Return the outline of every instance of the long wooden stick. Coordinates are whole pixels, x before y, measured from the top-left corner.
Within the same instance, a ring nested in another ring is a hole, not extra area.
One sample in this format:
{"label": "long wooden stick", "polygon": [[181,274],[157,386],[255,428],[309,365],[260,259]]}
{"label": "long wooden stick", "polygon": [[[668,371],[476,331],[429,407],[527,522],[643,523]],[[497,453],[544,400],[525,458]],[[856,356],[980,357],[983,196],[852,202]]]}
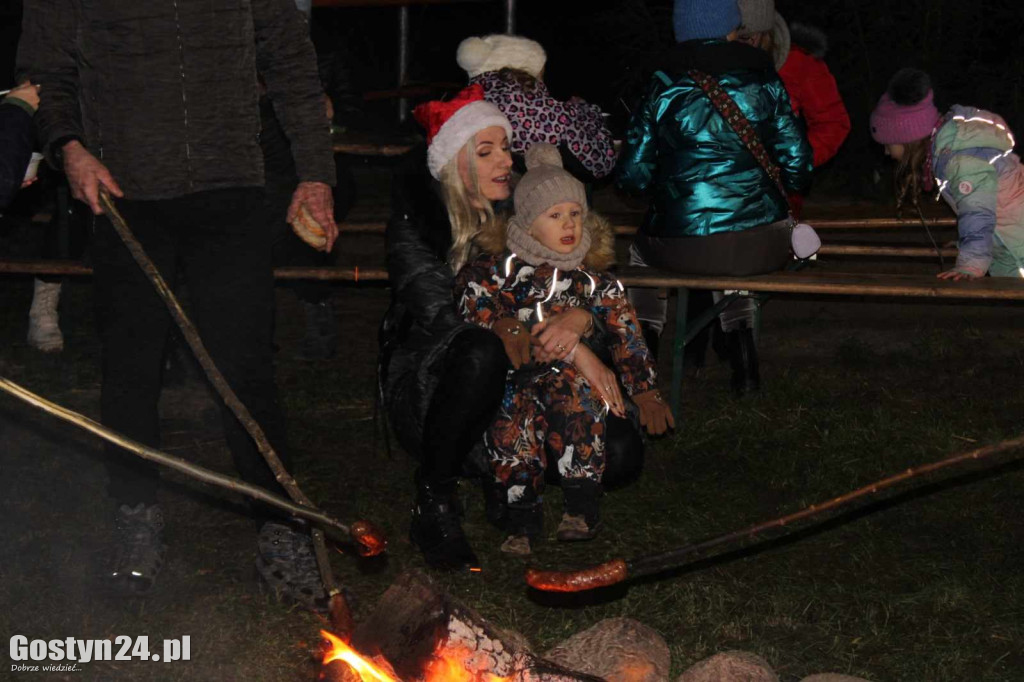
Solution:
{"label": "long wooden stick", "polygon": [[248,496],[310,521],[336,530],[345,535],[349,535],[351,531],[349,526],[318,510],[297,504],[262,488],[200,466],[142,444],[104,426],[81,414],[49,401],[4,377],[0,377],[0,389],[12,396],[96,435],[101,438],[143,458],[174,470],[197,480]]}
{"label": "long wooden stick", "polygon": [[[109,196],[105,192],[100,195],[104,210],[119,236],[167,306],[173,319],[214,388],[251,437],[279,483],[294,501],[304,507],[315,508],[314,504],[302,491],[295,480],[286,469],[260,426],[237,396],[213,361],[196,330],[153,262],[149,258]],[[333,577],[323,532],[314,526],[311,535],[318,566],[330,603],[344,599]],[[383,534],[366,522],[361,522],[350,527],[350,535],[366,555],[376,554],[384,551],[386,544]]]}
{"label": "long wooden stick", "polygon": [[811,505],[796,512],[706,540],[663,552],[639,557],[629,560],[615,559],[596,566],[574,571],[546,571],[527,569],[525,579],[530,586],[543,591],[560,592],[577,592],[616,584],[628,579],[661,573],[682,567],[707,550],[738,541],[752,539],[768,530],[785,527],[847,505],[856,500],[879,492],[911,479],[969,461],[978,460],[1024,447],[1024,435],[982,447],[935,462],[906,470],[822,503]]}

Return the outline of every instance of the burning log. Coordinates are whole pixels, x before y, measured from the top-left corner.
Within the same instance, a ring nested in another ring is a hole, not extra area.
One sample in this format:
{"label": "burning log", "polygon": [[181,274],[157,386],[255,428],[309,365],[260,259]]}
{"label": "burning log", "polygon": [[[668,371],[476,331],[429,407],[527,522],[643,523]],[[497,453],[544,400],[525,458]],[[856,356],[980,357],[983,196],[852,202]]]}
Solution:
{"label": "burning log", "polygon": [[411,571],[399,577],[380,599],[372,616],[355,629],[350,648],[362,653],[361,660],[371,664],[372,670],[353,675],[353,667],[338,652],[348,648],[345,643],[326,635],[332,646],[326,657],[322,677],[328,682],[602,682],[602,678],[571,671],[535,655],[519,638],[492,625],[470,608],[454,600],[425,575]]}

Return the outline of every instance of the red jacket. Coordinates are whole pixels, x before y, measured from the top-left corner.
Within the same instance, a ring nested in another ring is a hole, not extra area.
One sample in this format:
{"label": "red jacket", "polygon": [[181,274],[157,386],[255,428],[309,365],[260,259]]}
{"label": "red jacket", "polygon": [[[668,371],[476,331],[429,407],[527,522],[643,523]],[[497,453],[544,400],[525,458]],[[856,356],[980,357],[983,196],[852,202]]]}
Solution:
{"label": "red jacket", "polygon": [[806,121],[808,138],[813,149],[815,167],[822,165],[835,155],[851,129],[850,119],[839,93],[835,80],[825,63],[794,44],[779,74],[789,94],[795,113]]}

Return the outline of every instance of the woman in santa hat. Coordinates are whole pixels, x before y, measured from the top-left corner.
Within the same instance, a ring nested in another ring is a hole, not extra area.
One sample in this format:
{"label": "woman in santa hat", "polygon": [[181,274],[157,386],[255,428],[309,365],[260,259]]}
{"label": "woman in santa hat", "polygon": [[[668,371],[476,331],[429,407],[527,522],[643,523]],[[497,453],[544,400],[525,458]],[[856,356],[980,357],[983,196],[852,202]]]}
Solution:
{"label": "woman in santa hat", "polygon": [[[475,568],[479,563],[462,530],[457,495],[458,479],[477,450],[483,460],[482,435],[493,419],[502,398],[510,355],[532,354],[542,361],[558,360],[586,334],[601,338],[589,311],[573,309],[549,318],[543,330],[534,336],[509,334],[503,336],[464,321],[457,309],[454,293],[455,274],[480,251],[477,235],[502,233],[511,205],[510,123],[496,106],[485,101],[482,87],[474,84],[449,101],[424,103],[413,114],[427,130],[427,148],[413,151],[397,169],[393,183],[393,214],[387,229],[387,259],[393,299],[380,328],[379,390],[391,424],[403,448],[421,462],[416,477],[417,490],[410,535],[431,567],[450,570]],[[609,420],[604,480],[607,488],[636,476],[643,463],[643,442],[631,421]],[[496,523],[503,517],[499,491],[488,490],[488,516]],[[485,460],[476,465],[481,473],[488,467]]]}

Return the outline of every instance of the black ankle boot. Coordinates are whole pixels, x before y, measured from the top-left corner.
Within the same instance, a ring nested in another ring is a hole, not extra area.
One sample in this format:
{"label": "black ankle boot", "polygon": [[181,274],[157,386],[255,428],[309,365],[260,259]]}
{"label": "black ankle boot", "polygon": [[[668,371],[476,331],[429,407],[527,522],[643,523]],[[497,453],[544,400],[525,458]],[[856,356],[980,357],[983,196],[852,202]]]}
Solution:
{"label": "black ankle boot", "polygon": [[745,325],[738,329],[725,333],[725,341],[728,349],[732,372],[731,385],[734,392],[739,396],[758,391],[760,387],[759,364],[753,330]]}
{"label": "black ankle boot", "polygon": [[422,552],[427,563],[431,568],[450,571],[476,568],[480,563],[465,537],[459,518],[459,506],[457,498],[457,478],[439,481],[417,480],[417,496],[410,528],[410,539]]}
{"label": "black ankle boot", "polygon": [[660,333],[649,325],[648,323],[641,322],[641,327],[644,339],[649,350],[652,360],[656,362],[658,358],[660,343]]}

